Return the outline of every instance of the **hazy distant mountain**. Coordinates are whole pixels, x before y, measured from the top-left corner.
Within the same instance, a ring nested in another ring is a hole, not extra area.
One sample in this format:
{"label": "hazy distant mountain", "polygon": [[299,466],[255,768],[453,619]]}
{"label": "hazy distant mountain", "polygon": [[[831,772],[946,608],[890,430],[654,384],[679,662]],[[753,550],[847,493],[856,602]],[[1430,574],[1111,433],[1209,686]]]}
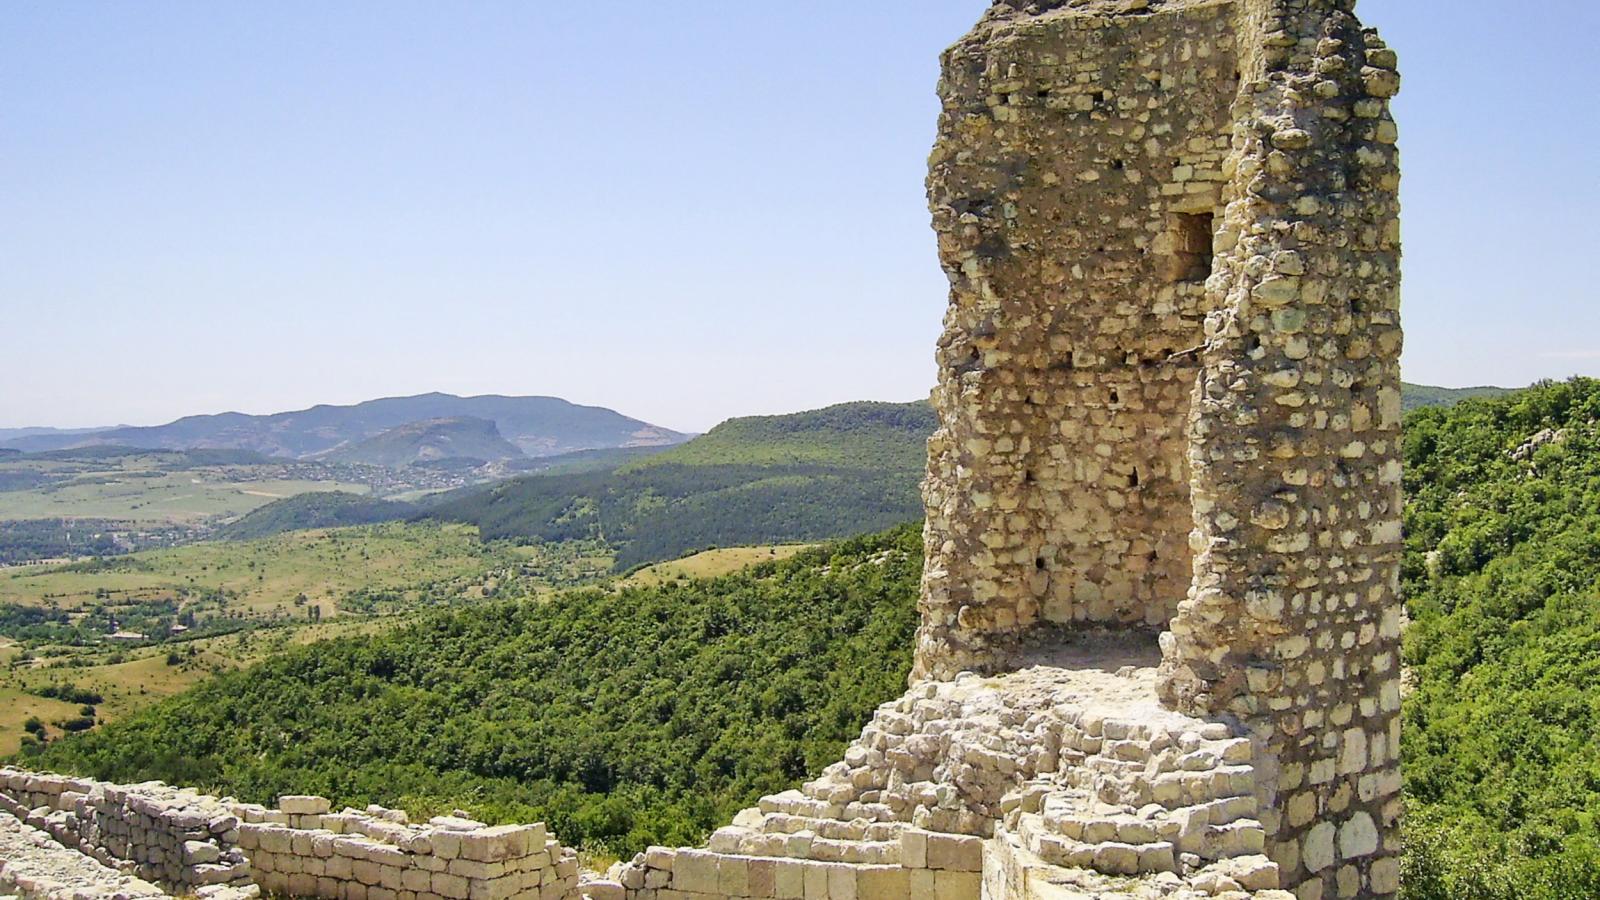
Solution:
{"label": "hazy distant mountain", "polygon": [[490,395],[464,398],[438,392],[410,397],[380,399],[349,406],[320,405],[310,409],[262,416],[233,413],[187,417],[163,426],[115,428],[87,433],[38,434],[0,440],[0,445],[32,452],[98,444],[112,444],[158,449],[224,448],[253,450],[273,456],[299,458],[353,444],[413,422],[469,416],[494,422],[500,435],[529,457],[547,456],[587,449],[670,445],[683,442],[688,436],[598,407],[579,406],[557,398]]}
{"label": "hazy distant mountain", "polygon": [[5,443],[15,439],[40,436],[53,437],[80,435],[109,430],[114,427],[124,426],[103,426],[96,428],[62,429],[46,427],[0,428],[0,443]]}
{"label": "hazy distant mountain", "polygon": [[472,460],[479,464],[524,458],[525,454],[501,435],[493,421],[469,416],[460,416],[407,423],[361,441],[317,454],[315,459],[335,463],[362,463],[394,467],[452,460]]}

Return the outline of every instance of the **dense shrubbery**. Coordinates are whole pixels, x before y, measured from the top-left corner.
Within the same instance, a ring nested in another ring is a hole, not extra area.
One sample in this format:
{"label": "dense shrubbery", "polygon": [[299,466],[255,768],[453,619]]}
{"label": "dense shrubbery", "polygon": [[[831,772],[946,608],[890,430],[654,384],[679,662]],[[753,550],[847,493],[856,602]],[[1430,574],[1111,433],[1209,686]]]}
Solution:
{"label": "dense shrubbery", "polygon": [[224,675],[122,722],[54,742],[29,762],[130,782],[155,777],[264,801],[282,793],[317,792],[348,803],[384,802],[434,810],[459,806],[492,818],[546,820],[567,840],[629,853],[650,843],[691,843],[762,793],[788,788],[837,758],[876,705],[901,693],[910,661],[921,550],[920,531],[909,525],[877,536],[855,539],[718,579],[621,590],[578,589],[546,602],[492,602],[374,637],[350,638],[299,648],[244,671]]}
{"label": "dense shrubbery", "polygon": [[1410,808],[1407,900],[1529,900],[1600,897],[1600,600],[1600,381],[1579,380],[1543,385],[1502,398],[1467,401],[1452,409],[1420,409],[1406,418],[1407,545],[1404,587],[1413,621],[1405,640],[1416,686],[1405,706],[1404,757]]}

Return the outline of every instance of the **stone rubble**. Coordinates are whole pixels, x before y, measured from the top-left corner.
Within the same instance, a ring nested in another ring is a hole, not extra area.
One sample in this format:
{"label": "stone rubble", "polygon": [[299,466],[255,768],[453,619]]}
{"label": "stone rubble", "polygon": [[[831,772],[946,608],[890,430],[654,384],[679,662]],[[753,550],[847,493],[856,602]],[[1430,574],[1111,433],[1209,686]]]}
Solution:
{"label": "stone rubble", "polygon": [[1235,736],[1226,726],[1164,711],[1156,697],[1157,660],[1103,650],[1118,639],[1104,636],[1069,665],[1038,665],[990,679],[968,673],[952,682],[928,682],[881,708],[841,761],[801,789],[767,797],[712,836],[707,850],[652,848],[612,872],[610,880],[583,886],[591,900],[833,900],[973,900],[981,893],[997,897],[1047,884],[1138,897],[1199,898],[1245,888],[1262,900],[1284,900],[1277,866],[1263,855],[1265,833],[1257,817],[1251,740]]}

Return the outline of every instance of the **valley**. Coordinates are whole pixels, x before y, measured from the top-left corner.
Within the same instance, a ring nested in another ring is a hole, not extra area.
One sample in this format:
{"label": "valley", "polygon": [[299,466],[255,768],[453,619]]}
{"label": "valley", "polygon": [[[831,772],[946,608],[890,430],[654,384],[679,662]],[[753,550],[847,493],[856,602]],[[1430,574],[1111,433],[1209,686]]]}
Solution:
{"label": "valley", "polygon": [[[809,413],[732,421],[674,450],[581,453],[540,473],[442,493],[432,505],[393,505],[373,495],[309,490],[213,526],[210,540],[57,564],[0,569],[0,750],[28,763],[124,780],[169,778],[263,799],[291,789],[427,812],[461,807],[486,821],[548,821],[593,853],[624,855],[651,842],[691,843],[756,795],[780,789],[832,759],[876,702],[897,694],[908,664],[922,542],[915,523],[852,540],[883,522],[914,520],[923,440],[932,424],[924,404],[850,404]],[[1600,603],[1600,555],[1594,550],[1597,383],[1580,379],[1487,397],[1422,392],[1406,423],[1406,660],[1412,674],[1405,710],[1410,884],[1431,885],[1429,897],[1555,897],[1535,885],[1600,879],[1590,685]],[[119,461],[177,483],[200,472],[249,476],[237,465],[180,470],[159,453]],[[349,513],[388,520],[308,529],[301,522]],[[825,634],[826,642],[791,646],[779,634]],[[296,481],[234,481],[241,492]],[[1506,863],[1485,867],[1484,847]]]}

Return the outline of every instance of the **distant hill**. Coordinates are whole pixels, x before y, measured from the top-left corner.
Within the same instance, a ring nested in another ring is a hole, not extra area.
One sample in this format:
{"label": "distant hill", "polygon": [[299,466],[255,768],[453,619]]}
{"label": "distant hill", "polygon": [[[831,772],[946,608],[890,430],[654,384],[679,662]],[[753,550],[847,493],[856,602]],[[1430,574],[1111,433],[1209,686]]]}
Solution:
{"label": "distant hill", "polygon": [[469,460],[478,467],[486,463],[522,458],[524,454],[517,446],[504,439],[492,420],[468,416],[418,421],[402,425],[361,441],[317,454],[313,458],[332,463],[361,463],[393,467],[453,460]]}
{"label": "distant hill", "polygon": [[416,507],[406,503],[370,498],[340,491],[308,493],[280,500],[254,510],[237,520],[216,530],[212,536],[224,540],[254,540],[296,530],[372,524],[405,518],[417,512]]}
{"label": "distant hill", "polygon": [[696,439],[630,465],[626,471],[641,471],[650,467],[666,465],[704,466],[732,464],[762,466],[814,465],[877,470],[922,470],[926,463],[926,440],[938,426],[937,416],[928,402],[907,403],[853,402],[793,414],[729,419]]}
{"label": "distant hill", "polygon": [[713,546],[824,540],[886,528],[923,515],[918,486],[925,470],[925,441],[936,426],[936,416],[927,402],[901,404],[858,402],[790,415],[732,419],[693,441],[608,472],[524,477],[441,503],[428,516],[478,525],[484,538],[548,540],[600,539],[615,547],[618,570]]}
{"label": "distant hill", "polygon": [[46,436],[63,436],[80,435],[110,430],[113,428],[126,426],[106,426],[94,428],[63,429],[47,427],[0,428],[0,443],[20,438]]}
{"label": "distant hill", "polygon": [[153,458],[161,469],[176,471],[201,467],[270,465],[283,462],[253,451],[229,449],[154,450],[144,448],[106,444],[35,452],[22,454],[22,459],[64,462],[101,462],[131,457]]}
{"label": "distant hill", "polygon": [[1471,398],[1498,397],[1511,393],[1513,389],[1490,386],[1459,388],[1448,388],[1411,384],[1403,384],[1402,403],[1405,411],[1432,406],[1451,406],[1463,399]]}
{"label": "distant hill", "polygon": [[271,456],[301,458],[359,442],[408,423],[465,416],[493,421],[502,436],[528,456],[548,456],[585,449],[669,445],[682,442],[687,436],[603,408],[581,406],[552,397],[509,397],[492,395],[464,398],[440,392],[409,397],[379,399],[350,406],[321,405],[305,410],[261,416],[233,413],[187,417],[163,426],[118,428],[86,433],[47,433],[0,439],[0,445],[32,452],[108,444],[157,449],[227,448],[253,450]]}

